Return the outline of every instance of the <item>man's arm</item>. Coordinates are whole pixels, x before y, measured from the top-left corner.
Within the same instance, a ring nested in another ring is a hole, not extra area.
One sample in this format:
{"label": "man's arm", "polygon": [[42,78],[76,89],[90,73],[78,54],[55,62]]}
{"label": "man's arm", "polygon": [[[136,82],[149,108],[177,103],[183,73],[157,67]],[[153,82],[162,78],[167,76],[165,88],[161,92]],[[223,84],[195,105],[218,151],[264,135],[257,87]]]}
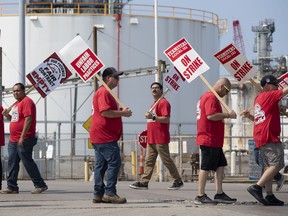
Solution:
{"label": "man's arm", "polygon": [[2,111],[2,115],[6,117],[7,119],[7,120],[11,121],[11,115],[9,114],[9,110],[8,109],[5,109]]}
{"label": "man's arm", "polygon": [[130,117],[132,115],[132,111],[128,108],[126,108],[122,110],[110,110],[102,111],[101,114],[103,117],[109,118],[124,117]]}
{"label": "man's arm", "polygon": [[232,110],[231,112],[225,113],[217,113],[209,115],[207,115],[207,119],[213,121],[217,121],[222,120],[226,118],[236,119],[237,117],[236,113],[234,113],[236,112]]}

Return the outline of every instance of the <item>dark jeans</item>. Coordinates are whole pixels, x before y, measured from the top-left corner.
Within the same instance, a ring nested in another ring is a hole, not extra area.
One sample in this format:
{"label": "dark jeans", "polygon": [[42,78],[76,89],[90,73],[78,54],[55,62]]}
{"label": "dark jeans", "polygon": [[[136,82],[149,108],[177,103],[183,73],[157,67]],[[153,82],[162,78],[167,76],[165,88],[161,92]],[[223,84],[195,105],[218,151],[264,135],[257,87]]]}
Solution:
{"label": "dark jeans", "polygon": [[[255,162],[260,166],[261,170],[261,176],[264,172],[264,168],[262,156],[261,157],[260,150],[257,148],[255,148],[254,151]],[[278,172],[278,173],[272,178],[276,181],[280,180],[282,175],[282,174]]]}
{"label": "dark jeans", "polygon": [[19,164],[21,160],[25,168],[33,183],[36,188],[40,188],[46,186],[45,182],[42,178],[38,168],[35,162],[32,157],[33,149],[33,148],[37,143],[37,138],[35,137],[30,137],[32,138],[25,139],[23,143],[23,147],[18,145],[18,142],[10,142],[9,140],[8,147],[8,171],[7,184],[7,188],[18,191],[19,190],[17,182],[19,170],[20,167]]}
{"label": "dark jeans", "polygon": [[[93,144],[93,147],[95,152],[95,156],[94,179],[94,195],[101,195],[105,194],[110,195],[115,195],[117,194],[116,187],[118,175],[121,165],[120,149],[116,140],[113,142],[101,144]],[[106,174],[106,184],[105,186],[104,180],[105,172]]]}

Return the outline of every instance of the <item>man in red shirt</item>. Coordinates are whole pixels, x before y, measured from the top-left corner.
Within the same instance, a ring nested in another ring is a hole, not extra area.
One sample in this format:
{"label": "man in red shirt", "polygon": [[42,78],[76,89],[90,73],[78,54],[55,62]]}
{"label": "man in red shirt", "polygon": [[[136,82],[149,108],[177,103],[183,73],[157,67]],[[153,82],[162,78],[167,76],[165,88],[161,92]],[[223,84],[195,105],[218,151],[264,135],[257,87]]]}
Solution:
{"label": "man in red shirt", "polygon": [[[163,97],[152,112],[146,113],[147,125],[147,150],[144,169],[144,173],[142,177],[140,182],[136,182],[128,186],[133,189],[148,189],[148,184],[151,178],[158,154],[160,157],[164,165],[166,166],[174,180],[174,182],[172,186],[167,189],[171,190],[175,190],[183,187],[183,183],[181,178],[175,165],[170,155],[169,149],[170,137],[169,129],[170,121],[170,115],[171,107],[168,101]],[[152,107],[157,100],[162,96],[163,92],[163,86],[157,82],[153,82],[150,87],[154,98],[154,102],[151,107]]]}
{"label": "man in red shirt", "polygon": [[14,106],[11,111],[11,116],[9,113],[10,110],[6,109],[3,111],[3,115],[9,120],[11,121],[10,126],[10,135],[8,147],[8,170],[7,185],[7,189],[1,191],[1,193],[6,194],[15,194],[19,193],[19,188],[17,182],[19,170],[19,164],[21,160],[27,172],[32,180],[36,190],[31,191],[32,194],[38,194],[43,192],[47,190],[48,188],[42,177],[36,164],[32,157],[33,148],[37,143],[37,137],[35,133],[36,127],[36,108],[35,104],[25,93],[25,86],[21,83],[16,83],[13,87],[13,97],[17,100]]}
{"label": "man in red shirt", "polygon": [[[282,97],[288,94],[288,87],[278,90],[278,79],[272,75],[267,75],[262,78],[260,83],[263,89],[254,100],[254,117],[248,112],[243,113],[245,116],[254,121],[254,129],[253,138],[260,153],[265,170],[258,182],[247,189],[250,194],[255,197],[258,201],[264,205],[283,206],[284,202],[277,199],[274,195],[272,189],[272,184],[273,178],[284,166],[284,148],[279,138],[281,130],[280,121],[280,114],[279,103]],[[265,185],[267,195],[264,199],[262,189]]]}
{"label": "man in red shirt", "polygon": [[[120,139],[122,132],[122,117],[129,117],[132,115],[132,111],[127,108],[119,111],[116,101],[107,89],[102,85],[94,94],[93,98],[92,117],[90,132],[90,140],[93,145],[95,153],[94,182],[94,194],[93,203],[99,203],[103,202],[108,203],[127,203],[126,198],[118,196],[116,189],[117,179],[121,164],[120,150],[118,144],[118,140]],[[114,89],[119,84],[119,76],[123,74],[116,71],[116,69],[112,67],[108,67],[103,72],[102,77],[104,81],[110,89]],[[104,183],[104,178],[106,172],[106,186]]]}
{"label": "man in red shirt", "polygon": [[5,140],[4,125],[4,121],[2,111],[3,113],[3,108],[1,104],[0,107],[0,176],[1,174],[0,179],[0,190],[2,190],[2,180],[3,176],[2,163],[2,158],[1,154],[2,156],[1,150],[2,146],[6,145],[5,144]]}
{"label": "man in red shirt", "polygon": [[[235,119],[237,117],[235,112],[233,110],[228,113],[223,113],[220,102],[214,94],[210,90],[202,95],[197,105],[197,134],[196,143],[200,146],[201,152],[201,168],[199,173],[198,190],[198,194],[195,199],[194,203],[198,205],[205,204],[229,203],[233,203],[238,200],[231,198],[223,192],[222,183],[224,172],[224,167],[228,165],[222,149],[224,140],[224,119],[231,118]],[[231,82],[226,78],[222,78],[216,82],[213,88],[220,97],[224,97],[231,89]],[[212,201],[205,193],[205,188],[209,173],[211,170],[215,172],[214,176],[216,189],[216,193]]]}

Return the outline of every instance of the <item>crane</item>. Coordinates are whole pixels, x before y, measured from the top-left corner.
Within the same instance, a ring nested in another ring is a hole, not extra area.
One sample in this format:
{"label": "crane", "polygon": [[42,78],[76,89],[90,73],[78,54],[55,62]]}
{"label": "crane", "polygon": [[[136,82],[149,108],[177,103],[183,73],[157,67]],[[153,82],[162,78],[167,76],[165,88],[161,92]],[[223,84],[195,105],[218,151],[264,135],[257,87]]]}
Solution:
{"label": "crane", "polygon": [[234,44],[241,53],[245,55],[245,49],[242,33],[240,24],[239,20],[235,20],[234,22],[233,20],[233,30],[234,36],[233,38]]}

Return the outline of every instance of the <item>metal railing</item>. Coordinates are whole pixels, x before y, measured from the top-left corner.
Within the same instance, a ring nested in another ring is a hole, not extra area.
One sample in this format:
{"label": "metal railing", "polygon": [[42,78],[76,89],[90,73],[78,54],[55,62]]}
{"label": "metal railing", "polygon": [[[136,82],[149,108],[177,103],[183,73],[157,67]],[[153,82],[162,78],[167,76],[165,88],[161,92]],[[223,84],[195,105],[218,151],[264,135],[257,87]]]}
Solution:
{"label": "metal railing", "polygon": [[[55,15],[59,16],[72,15],[78,16],[77,15],[103,16],[120,14],[124,16],[141,16],[154,17],[154,12],[155,10],[154,5],[138,4],[101,3],[25,3],[25,15],[28,16]],[[206,23],[211,23],[217,26],[221,32],[227,32],[228,28],[228,19],[219,19],[217,14],[207,11],[180,7],[168,6],[164,6],[158,5],[158,16],[161,18],[166,18],[183,19],[199,21]],[[0,16],[14,16],[18,15],[19,11],[19,3],[8,3],[0,3]]]}
{"label": "metal railing", "polygon": [[[94,150],[88,147],[88,133],[85,138],[71,139],[50,139],[46,141],[42,139],[38,139],[38,143],[34,148],[34,158],[44,179],[63,179],[67,178],[72,179],[84,179],[87,167],[85,167],[85,161],[90,163],[89,171],[91,175],[94,163]],[[180,136],[171,136],[170,149],[172,157],[180,173],[186,180],[193,179],[192,154],[199,153],[199,149],[195,141],[197,136],[193,135]],[[141,146],[139,144],[137,139],[133,140],[124,140],[119,142],[122,154],[122,162],[123,162],[120,174],[121,179],[132,180],[139,178],[139,154]],[[248,149],[233,149],[225,152],[229,166],[225,169],[225,176],[231,176],[230,167],[231,152],[236,153],[236,170],[233,176],[248,176],[248,157],[250,153]],[[7,145],[2,148],[2,157],[5,176],[6,176],[8,154]],[[23,166],[21,166],[19,177],[23,179],[29,178]],[[168,171],[164,169],[164,180],[169,180],[170,176]],[[136,152],[136,161],[132,162],[132,152]],[[73,142],[75,145],[75,155],[71,155]],[[233,141],[240,137],[224,137]],[[252,137],[241,137],[247,141],[247,146],[248,146],[248,141]],[[159,178],[159,169],[156,169],[156,173],[155,177]],[[285,147],[288,148],[288,143],[285,143]],[[288,140],[288,136],[283,139]],[[145,156],[145,148],[144,151]]]}

